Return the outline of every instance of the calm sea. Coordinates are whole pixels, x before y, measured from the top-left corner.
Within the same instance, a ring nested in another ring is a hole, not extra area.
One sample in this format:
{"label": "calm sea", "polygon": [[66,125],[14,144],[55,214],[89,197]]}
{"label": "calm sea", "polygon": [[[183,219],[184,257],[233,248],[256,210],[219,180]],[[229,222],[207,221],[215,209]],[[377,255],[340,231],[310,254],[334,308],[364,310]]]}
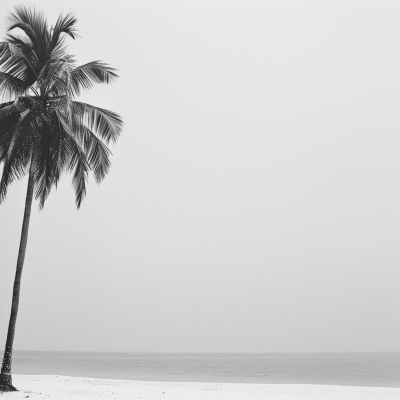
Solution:
{"label": "calm sea", "polygon": [[103,353],[15,351],[13,359],[13,374],[47,374],[85,377],[139,380],[226,382],[247,383],[292,383],[400,387],[400,353],[337,353],[323,354],[319,353],[261,354],[177,354],[155,353]]}

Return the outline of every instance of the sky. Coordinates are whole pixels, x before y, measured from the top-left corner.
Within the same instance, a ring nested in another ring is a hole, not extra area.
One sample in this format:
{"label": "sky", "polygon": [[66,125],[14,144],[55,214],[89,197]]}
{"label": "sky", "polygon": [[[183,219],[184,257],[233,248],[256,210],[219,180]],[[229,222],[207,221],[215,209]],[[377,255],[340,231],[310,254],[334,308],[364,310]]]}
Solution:
{"label": "sky", "polygon": [[[400,5],[398,1],[181,0],[141,0],[106,2],[38,0],[33,3],[54,24],[59,13],[75,12],[80,39],[68,43],[79,64],[101,59],[119,70],[120,78],[115,84],[100,86],[82,95],[82,100],[121,114],[125,127],[117,144],[112,147],[112,170],[99,186],[91,179],[81,210],[76,209],[71,175],[65,175],[57,190],[53,190],[42,211],[33,205],[14,346],[16,350],[112,351],[131,352],[323,352],[400,351]],[[1,276],[0,283],[0,344],[5,343],[27,183],[25,179],[14,183],[0,209]],[[7,13],[21,1],[0,1],[0,35],[5,35]]]}

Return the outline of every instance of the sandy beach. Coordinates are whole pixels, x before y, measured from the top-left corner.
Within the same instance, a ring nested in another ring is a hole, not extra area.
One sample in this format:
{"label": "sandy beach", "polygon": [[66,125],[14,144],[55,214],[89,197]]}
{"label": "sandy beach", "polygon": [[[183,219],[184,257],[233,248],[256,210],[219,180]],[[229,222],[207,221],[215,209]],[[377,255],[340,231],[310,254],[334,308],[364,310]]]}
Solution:
{"label": "sandy beach", "polygon": [[237,400],[254,399],[285,400],[295,399],[299,400],[312,399],[400,399],[400,388],[363,387],[330,385],[278,384],[251,384],[229,383],[169,382],[137,381],[114,380],[45,375],[14,375],[13,383],[20,391],[0,394],[2,400],[27,398],[32,399],[97,399],[101,398],[108,399],[177,400],[206,399],[217,400],[228,399]]}

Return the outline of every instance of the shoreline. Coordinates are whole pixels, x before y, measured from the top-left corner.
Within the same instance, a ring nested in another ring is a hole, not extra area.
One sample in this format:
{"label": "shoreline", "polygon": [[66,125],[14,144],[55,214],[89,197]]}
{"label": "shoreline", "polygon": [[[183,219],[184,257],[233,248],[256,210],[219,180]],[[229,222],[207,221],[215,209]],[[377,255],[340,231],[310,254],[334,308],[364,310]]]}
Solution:
{"label": "shoreline", "polygon": [[195,375],[175,375],[173,376],[165,374],[149,375],[140,374],[133,377],[119,377],[109,373],[85,373],[86,371],[65,372],[53,373],[41,372],[37,373],[27,372],[17,372],[12,374],[12,376],[29,376],[33,377],[40,376],[89,379],[101,381],[147,382],[182,383],[224,384],[263,385],[286,385],[319,386],[335,386],[346,387],[385,388],[400,389],[400,382],[395,382],[391,383],[372,380],[370,383],[355,381],[330,380],[328,381],[316,381],[311,379],[291,380],[288,378],[277,380],[273,378],[267,381],[250,378],[237,377],[230,379],[225,376],[204,376],[200,377]]}
{"label": "shoreline", "polygon": [[19,375],[51,375],[137,381],[238,383],[271,384],[302,384],[400,388],[400,353],[251,353],[129,353],[79,352],[14,351],[13,372]]}
{"label": "shoreline", "polygon": [[361,399],[400,399],[400,388],[382,387],[349,386],[309,384],[274,384],[240,383],[190,382],[135,381],[114,379],[105,379],[51,375],[22,375],[14,374],[13,383],[19,392],[0,393],[0,400],[6,400],[27,398],[40,400],[47,398],[65,400],[72,398],[77,399],[121,399],[125,398],[130,399],[135,398],[145,400],[154,400],[158,399],[171,400],[198,400],[202,399],[221,400],[269,399],[273,400],[340,399],[346,400]]}

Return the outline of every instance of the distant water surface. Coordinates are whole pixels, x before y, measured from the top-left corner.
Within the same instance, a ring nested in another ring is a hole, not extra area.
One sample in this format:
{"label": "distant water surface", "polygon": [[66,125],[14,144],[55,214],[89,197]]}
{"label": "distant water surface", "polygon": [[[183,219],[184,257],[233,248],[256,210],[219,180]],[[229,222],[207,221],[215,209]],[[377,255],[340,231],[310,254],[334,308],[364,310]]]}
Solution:
{"label": "distant water surface", "polygon": [[165,381],[230,382],[243,383],[289,383],[400,387],[400,353],[316,353],[254,354],[195,354],[141,353],[103,353],[14,351],[13,359],[13,374],[45,374],[117,379]]}

